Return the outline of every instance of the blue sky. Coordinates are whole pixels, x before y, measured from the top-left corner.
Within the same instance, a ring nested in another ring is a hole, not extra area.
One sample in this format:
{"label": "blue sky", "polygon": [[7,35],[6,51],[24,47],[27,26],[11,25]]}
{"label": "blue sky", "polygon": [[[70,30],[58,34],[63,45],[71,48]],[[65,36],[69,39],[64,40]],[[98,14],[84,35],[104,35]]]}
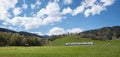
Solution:
{"label": "blue sky", "polygon": [[0,0],[0,20],[0,27],[1,27],[14,30],[17,31],[25,31],[38,34],[41,35],[46,35],[44,34],[51,35],[57,35],[67,33],[77,33],[88,30],[102,28],[102,27],[113,26],[120,26],[120,1],[118,0]]}

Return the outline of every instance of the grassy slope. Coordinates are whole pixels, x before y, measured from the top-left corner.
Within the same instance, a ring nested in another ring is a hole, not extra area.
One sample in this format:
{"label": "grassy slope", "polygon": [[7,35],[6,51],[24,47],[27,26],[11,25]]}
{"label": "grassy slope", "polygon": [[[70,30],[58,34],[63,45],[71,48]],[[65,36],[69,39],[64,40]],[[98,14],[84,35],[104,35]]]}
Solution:
{"label": "grassy slope", "polygon": [[[52,42],[46,46],[41,46],[43,47],[38,46],[34,47],[0,47],[0,57],[120,57],[120,40],[112,40],[110,45],[108,45],[106,41],[100,41],[87,39],[81,38],[83,39],[73,39],[78,37],[74,36],[70,36],[67,38],[62,38],[54,41],[54,43],[55,43],[57,44],[53,44],[56,46],[53,46]],[[77,42],[82,41],[93,41],[94,43],[94,45],[90,46],[64,46],[64,43],[67,42],[76,42],[79,41]]]}
{"label": "grassy slope", "polygon": [[106,44],[108,42],[105,41],[93,40],[86,38],[80,38],[79,36],[73,35],[74,36],[70,36],[58,39],[52,42],[51,42],[45,46],[65,46],[65,43],[72,42],[94,42],[94,45],[96,45],[100,44],[98,45],[102,44]]}

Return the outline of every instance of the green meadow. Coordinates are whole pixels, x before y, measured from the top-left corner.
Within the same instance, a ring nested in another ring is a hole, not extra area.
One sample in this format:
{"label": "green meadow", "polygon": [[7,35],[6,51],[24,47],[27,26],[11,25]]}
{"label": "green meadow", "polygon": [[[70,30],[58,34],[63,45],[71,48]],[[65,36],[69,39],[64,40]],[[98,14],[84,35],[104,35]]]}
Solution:
{"label": "green meadow", "polygon": [[[18,46],[2,47],[0,47],[0,57],[120,57],[120,40],[112,40],[109,45],[107,41],[93,40],[91,40],[87,38],[81,38],[79,39],[75,36],[68,36],[70,37],[62,38],[58,39],[44,46],[29,46],[31,47]],[[94,42],[94,45],[88,46],[65,46],[64,44],[67,42],[85,42],[86,40],[86,42],[90,41]]]}

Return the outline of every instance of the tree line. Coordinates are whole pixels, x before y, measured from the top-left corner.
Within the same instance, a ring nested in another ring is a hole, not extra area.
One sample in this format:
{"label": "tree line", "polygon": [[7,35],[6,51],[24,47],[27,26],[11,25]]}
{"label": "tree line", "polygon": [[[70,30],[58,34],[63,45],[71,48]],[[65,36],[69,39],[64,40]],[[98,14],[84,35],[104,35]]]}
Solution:
{"label": "tree line", "polygon": [[80,33],[72,34],[71,33],[60,35],[53,35],[48,37],[44,39],[44,36],[42,39],[42,36],[39,36],[31,33],[23,32],[17,32],[17,33],[13,31],[11,33],[11,30],[4,29],[0,29],[0,46],[25,46],[25,44],[32,46],[40,46],[45,45],[45,44],[53,41],[57,39],[66,37],[72,35],[80,36],[77,38],[82,38],[80,37],[85,38],[90,38],[94,40],[109,40],[116,39],[120,39],[120,26],[115,26],[113,27],[106,27],[99,29],[92,30],[86,31]]}
{"label": "tree line", "polygon": [[83,32],[78,34],[79,35],[82,37],[86,38],[90,38],[96,40],[109,40],[116,39],[120,39],[120,26],[115,26],[113,27],[106,27],[99,29],[91,30]]}
{"label": "tree line", "polygon": [[5,32],[0,32],[0,46],[25,46],[25,44],[29,45],[30,46],[39,46],[44,45],[46,41],[43,39],[35,36],[31,36],[21,35],[17,33]]}

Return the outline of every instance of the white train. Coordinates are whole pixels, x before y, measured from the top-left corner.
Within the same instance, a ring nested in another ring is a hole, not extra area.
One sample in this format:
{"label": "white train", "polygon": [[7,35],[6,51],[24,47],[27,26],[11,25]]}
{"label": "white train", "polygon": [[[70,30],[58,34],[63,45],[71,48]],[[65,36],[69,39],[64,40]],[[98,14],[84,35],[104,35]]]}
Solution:
{"label": "white train", "polygon": [[93,45],[93,42],[71,42],[69,43],[65,43],[66,46],[75,46],[86,45]]}

